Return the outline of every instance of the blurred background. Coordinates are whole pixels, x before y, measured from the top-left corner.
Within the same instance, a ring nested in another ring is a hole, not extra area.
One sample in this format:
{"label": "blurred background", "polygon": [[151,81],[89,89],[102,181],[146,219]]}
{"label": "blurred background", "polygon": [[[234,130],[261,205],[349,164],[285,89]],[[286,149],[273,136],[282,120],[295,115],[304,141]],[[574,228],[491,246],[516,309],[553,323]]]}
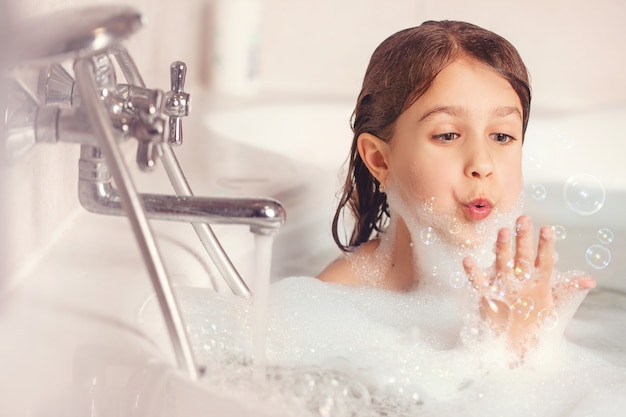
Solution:
{"label": "blurred background", "polygon": [[[533,85],[533,114],[569,113],[626,104],[626,57],[623,24],[626,19],[626,2],[619,0],[473,0],[129,0],[111,2],[131,5],[146,15],[146,25],[127,44],[148,86],[169,89],[169,64],[177,59],[188,63],[187,91],[196,94],[206,91],[251,98],[266,94],[313,97],[317,96],[355,99],[371,53],[379,43],[394,32],[433,19],[466,20],[496,32],[516,45],[531,72]],[[76,193],[78,146],[38,146],[9,168],[2,167],[3,222],[1,235],[5,243],[2,258],[2,276],[13,275],[32,264],[79,209]],[[93,0],[0,0],[0,50],[3,66],[10,57],[10,46],[19,32],[9,33],[12,21],[64,8],[94,4]],[[625,147],[617,138],[609,138],[609,146]]]}

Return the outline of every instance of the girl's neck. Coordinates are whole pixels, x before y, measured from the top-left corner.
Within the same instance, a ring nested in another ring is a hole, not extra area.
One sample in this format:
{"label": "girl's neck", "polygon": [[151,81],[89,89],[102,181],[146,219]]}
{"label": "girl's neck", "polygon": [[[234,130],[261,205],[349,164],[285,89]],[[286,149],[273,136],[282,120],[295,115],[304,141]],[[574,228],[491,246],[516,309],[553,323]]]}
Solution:
{"label": "girl's neck", "polygon": [[403,291],[407,291],[415,287],[418,281],[417,271],[416,267],[417,263],[414,257],[413,247],[411,235],[406,225],[402,219],[396,219],[389,227],[385,233],[381,236],[377,250],[389,251],[389,257],[390,261],[388,270],[381,285],[386,288]]}

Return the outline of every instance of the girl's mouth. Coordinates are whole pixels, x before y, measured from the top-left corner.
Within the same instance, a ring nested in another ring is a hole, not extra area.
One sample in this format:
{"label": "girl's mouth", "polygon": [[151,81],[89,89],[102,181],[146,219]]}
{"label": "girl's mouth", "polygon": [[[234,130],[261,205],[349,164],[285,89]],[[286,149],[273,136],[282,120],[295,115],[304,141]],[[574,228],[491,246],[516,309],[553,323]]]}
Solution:
{"label": "girl's mouth", "polygon": [[465,210],[471,220],[479,221],[484,219],[489,216],[493,208],[492,204],[489,200],[480,198],[482,199],[476,199],[465,205]]}

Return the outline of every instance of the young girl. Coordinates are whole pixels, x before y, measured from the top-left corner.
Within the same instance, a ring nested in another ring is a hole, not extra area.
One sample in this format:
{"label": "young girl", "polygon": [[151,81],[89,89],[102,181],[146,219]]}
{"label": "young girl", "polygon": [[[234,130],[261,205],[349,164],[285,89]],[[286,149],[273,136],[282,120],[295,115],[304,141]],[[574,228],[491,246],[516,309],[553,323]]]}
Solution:
{"label": "young girl", "polygon": [[[500,36],[466,22],[430,22],[393,34],[375,50],[368,67],[353,116],[354,137],[349,160],[348,174],[333,224],[333,238],[345,254],[329,265],[317,278],[326,282],[375,286],[396,291],[429,291],[453,307],[461,299],[459,288],[472,288],[480,318],[497,334],[505,334],[510,347],[523,354],[537,335],[537,329],[558,319],[558,300],[593,287],[596,282],[591,278],[573,275],[554,277],[554,233],[548,225],[540,229],[536,253],[530,218],[521,215],[522,187],[522,146],[529,116],[531,96],[528,72],[516,49]],[[349,209],[354,219],[354,227],[347,243],[343,243],[339,231],[345,208]]]}

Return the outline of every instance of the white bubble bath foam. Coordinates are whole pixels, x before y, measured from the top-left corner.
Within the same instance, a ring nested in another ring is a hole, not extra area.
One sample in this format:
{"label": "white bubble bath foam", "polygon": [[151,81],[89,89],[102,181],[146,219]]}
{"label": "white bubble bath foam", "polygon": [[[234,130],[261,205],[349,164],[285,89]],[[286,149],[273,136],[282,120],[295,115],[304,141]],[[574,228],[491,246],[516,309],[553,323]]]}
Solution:
{"label": "white bubble bath foam", "polygon": [[442,347],[437,339],[437,327],[450,313],[432,307],[440,305],[428,295],[390,292],[369,287],[352,287],[324,284],[312,277],[289,277],[272,286],[270,301],[270,321],[267,338],[265,379],[254,378],[255,358],[251,355],[253,318],[249,301],[204,291],[193,291],[182,294],[190,332],[198,360],[207,367],[203,383],[212,384],[266,401],[269,408],[277,402],[289,408],[289,415],[334,416],[481,415],[525,416],[530,415],[618,415],[625,405],[620,393],[626,389],[626,372],[624,324],[615,322],[616,315],[624,315],[624,306],[602,306],[586,303],[579,311],[577,320],[569,323],[567,338],[546,335],[522,365],[483,328],[458,345]]}

